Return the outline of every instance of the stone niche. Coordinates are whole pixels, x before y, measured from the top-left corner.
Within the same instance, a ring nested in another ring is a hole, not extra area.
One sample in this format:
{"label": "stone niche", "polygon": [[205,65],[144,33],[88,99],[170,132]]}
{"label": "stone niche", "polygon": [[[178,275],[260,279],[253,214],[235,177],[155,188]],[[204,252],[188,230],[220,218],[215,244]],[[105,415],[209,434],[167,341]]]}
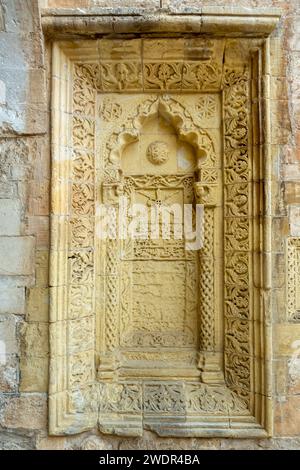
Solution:
{"label": "stone niche", "polygon": [[[269,338],[270,243],[269,188],[270,157],[269,144],[269,71],[268,40],[263,38],[183,37],[146,37],[60,41],[53,43],[52,77],[52,193],[50,345],[51,353],[49,397],[50,435],[77,433],[95,427],[107,434],[140,436],[145,428],[164,436],[214,436],[261,437],[270,433],[271,409]],[[166,201],[204,205],[204,245],[197,251],[185,250],[183,240],[102,240],[98,231],[100,203],[112,204],[117,214],[120,194],[149,205]]]}

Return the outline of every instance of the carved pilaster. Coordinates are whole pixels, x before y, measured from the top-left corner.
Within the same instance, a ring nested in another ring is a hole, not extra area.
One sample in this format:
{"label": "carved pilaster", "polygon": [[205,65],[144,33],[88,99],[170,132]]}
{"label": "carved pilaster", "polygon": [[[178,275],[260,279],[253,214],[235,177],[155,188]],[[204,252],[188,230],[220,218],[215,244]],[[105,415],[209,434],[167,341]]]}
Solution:
{"label": "carved pilaster", "polygon": [[251,358],[249,322],[252,317],[251,298],[254,294],[252,274],[250,266],[251,260],[252,238],[254,219],[249,182],[252,180],[252,165],[249,141],[249,72],[246,66],[232,69],[225,68],[223,97],[224,109],[224,160],[225,172],[224,191],[225,229],[224,233],[225,287],[225,349],[224,353],[225,363],[225,376],[227,385],[249,404],[250,394]]}
{"label": "carved pilaster", "polygon": [[122,185],[117,181],[111,183],[102,185],[102,197],[103,203],[110,207],[107,216],[107,220],[108,224],[106,228],[107,232],[105,240],[101,240],[104,250],[104,265],[103,269],[104,279],[103,287],[104,291],[105,307],[103,312],[105,333],[104,349],[100,356],[98,371],[98,375],[99,379],[116,379],[115,372],[118,366],[118,360],[117,355],[119,344],[119,323],[120,301],[120,241],[118,235],[118,223],[119,197],[122,193]]}
{"label": "carved pilaster", "polygon": [[[221,350],[217,344],[216,331],[217,316],[222,312],[217,312],[218,306],[216,299],[218,296],[218,267],[216,261],[216,251],[215,244],[216,228],[215,223],[217,207],[221,205],[221,193],[218,186],[218,174],[216,168],[209,168],[203,173],[200,168],[199,173],[200,180],[194,184],[194,190],[196,203],[204,205],[204,244],[202,249],[198,252],[199,262],[199,304],[200,338],[199,357],[198,366],[201,372],[201,379],[204,383],[213,384],[220,384],[224,383],[224,374],[222,370],[222,356],[220,352],[215,352]],[[215,177],[214,179],[210,174],[210,170]],[[200,181],[202,176],[204,182]]]}

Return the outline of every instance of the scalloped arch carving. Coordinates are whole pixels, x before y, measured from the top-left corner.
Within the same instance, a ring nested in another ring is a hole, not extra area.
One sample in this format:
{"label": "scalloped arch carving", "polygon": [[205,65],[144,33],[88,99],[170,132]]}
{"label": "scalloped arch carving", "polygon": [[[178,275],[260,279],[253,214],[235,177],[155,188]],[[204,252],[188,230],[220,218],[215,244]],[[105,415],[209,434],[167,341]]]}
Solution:
{"label": "scalloped arch carving", "polygon": [[145,121],[159,114],[167,120],[173,126],[181,140],[188,143],[195,149],[198,165],[210,166],[214,164],[215,158],[215,152],[213,142],[207,131],[203,129],[195,123],[190,113],[182,104],[172,97],[167,95],[156,96],[147,100],[139,105],[136,115],[129,118],[127,123],[124,124],[118,135],[113,132],[106,145],[106,150],[107,166],[120,166],[121,156],[124,149],[127,145],[139,139],[140,131]]}

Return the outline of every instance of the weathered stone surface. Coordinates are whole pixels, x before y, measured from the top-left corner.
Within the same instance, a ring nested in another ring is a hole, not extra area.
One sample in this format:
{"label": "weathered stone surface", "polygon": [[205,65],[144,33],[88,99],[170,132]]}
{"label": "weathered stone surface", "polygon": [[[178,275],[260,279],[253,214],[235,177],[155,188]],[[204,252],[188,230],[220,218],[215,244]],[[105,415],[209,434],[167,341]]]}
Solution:
{"label": "weathered stone surface", "polygon": [[6,255],[2,257],[0,269],[0,275],[11,276],[30,276],[34,274],[34,255],[35,241],[34,237],[27,236],[23,237],[0,237],[0,252]]}
{"label": "weathered stone surface", "polygon": [[19,385],[19,361],[17,356],[10,354],[3,357],[0,350],[0,393],[16,393],[18,389]]}
{"label": "weathered stone surface", "polygon": [[[36,287],[48,287],[49,283],[49,251],[47,250],[40,250],[36,252],[36,263],[35,278],[36,284],[35,282]],[[41,321],[43,320],[38,320]]]}
{"label": "weathered stone surface", "polygon": [[1,59],[0,80],[4,83],[5,91],[5,103],[0,108],[0,134],[4,135],[18,133],[38,133],[47,131],[46,123],[47,121],[45,87],[45,74],[43,66],[41,35],[38,6],[38,2],[31,2],[24,10],[19,2],[15,1],[3,0],[3,6],[5,13],[4,17],[5,23],[5,31],[0,32],[0,45]]}
{"label": "weathered stone surface", "polygon": [[287,396],[280,399],[277,401],[275,409],[275,419],[274,421],[275,431],[277,435],[288,436],[295,436],[299,435],[300,429],[300,398],[299,394],[294,396]]}
{"label": "weathered stone surface", "polygon": [[274,329],[274,345],[277,356],[289,356],[293,355],[295,351],[295,347],[300,341],[300,324],[277,324]]}
{"label": "weathered stone surface", "polygon": [[0,436],[0,450],[31,450],[35,448],[35,445],[34,438],[23,435],[21,433],[17,434],[14,432],[9,432],[1,431]]}
{"label": "weathered stone surface", "polygon": [[36,249],[42,250],[49,246],[49,217],[45,216],[38,216],[28,216],[26,219],[26,234],[35,236],[36,244]]}
{"label": "weathered stone surface", "polygon": [[0,424],[3,428],[14,429],[34,430],[45,429],[47,422],[47,403],[46,396],[41,394],[28,393],[17,396],[7,396],[6,398],[2,399],[0,411]]}
{"label": "weathered stone surface", "polygon": [[300,237],[300,205],[292,205],[291,204],[289,213],[290,229],[290,233],[291,235],[296,237]]}
{"label": "weathered stone surface", "polygon": [[65,450],[67,446],[69,439],[65,437],[53,437],[53,436],[50,438],[46,436],[38,436],[36,442],[36,449],[39,450]]}
{"label": "weathered stone surface", "polygon": [[7,236],[16,235],[20,235],[21,213],[21,209],[19,200],[7,199],[0,199],[0,236],[7,235]]}
{"label": "weathered stone surface", "polygon": [[1,349],[1,353],[6,355],[17,354],[18,352],[18,342],[16,332],[18,321],[18,317],[11,315],[0,315],[0,333]]}
{"label": "weathered stone surface", "polygon": [[113,449],[113,444],[109,442],[109,440],[108,439],[104,439],[97,436],[90,436],[83,440],[80,447],[81,450],[108,450]]}
{"label": "weathered stone surface", "polygon": [[25,310],[25,291],[24,287],[18,287],[16,281],[15,283],[5,277],[0,279],[0,313],[24,314]]}
{"label": "weathered stone surface", "polygon": [[97,12],[96,7],[101,13],[101,9],[107,10],[109,9],[112,11],[115,7],[120,11],[120,7],[124,9],[128,8],[131,13],[136,9],[141,9],[154,10],[160,8],[160,0],[124,0],[121,6],[118,0],[112,0],[108,3],[103,0],[77,0],[79,1],[71,0],[48,0],[47,8],[68,9],[77,9],[78,12],[83,9],[87,9],[95,7],[94,11]]}
{"label": "weathered stone surface", "polygon": [[49,289],[44,287],[35,287],[28,290],[28,294],[26,315],[26,319],[31,322],[47,322],[49,313]]}
{"label": "weathered stone surface", "polygon": [[48,323],[29,322],[31,323],[24,323],[21,325],[20,332],[21,347],[22,351],[25,356],[43,357],[47,357],[49,349],[48,346]]}
{"label": "weathered stone surface", "polygon": [[22,392],[48,392],[48,387],[49,363],[47,357],[40,357],[32,355],[27,355],[23,354],[20,359],[20,377],[19,390]]}

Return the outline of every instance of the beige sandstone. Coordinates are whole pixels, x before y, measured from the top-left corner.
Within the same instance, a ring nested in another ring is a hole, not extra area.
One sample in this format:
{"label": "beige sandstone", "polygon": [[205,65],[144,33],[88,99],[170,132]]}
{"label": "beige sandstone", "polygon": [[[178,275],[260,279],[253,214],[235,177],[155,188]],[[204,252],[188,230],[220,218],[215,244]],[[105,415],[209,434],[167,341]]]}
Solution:
{"label": "beige sandstone", "polygon": [[[6,352],[0,351],[0,449],[81,449],[299,449],[300,415],[300,266],[299,211],[300,204],[299,49],[299,1],[261,0],[259,9],[256,1],[210,0],[181,0],[106,2],[99,0],[46,0],[30,2],[3,0],[0,10],[0,50],[3,61],[0,76],[0,342],[4,339]],[[205,209],[205,240],[203,248],[189,258],[178,243],[159,240],[159,244],[123,244],[95,239],[95,206],[104,200],[118,206],[117,196],[122,192],[150,206],[171,196],[176,202],[203,202]],[[128,40],[114,34],[133,33],[136,39]],[[208,31],[213,37],[200,36]]]}

